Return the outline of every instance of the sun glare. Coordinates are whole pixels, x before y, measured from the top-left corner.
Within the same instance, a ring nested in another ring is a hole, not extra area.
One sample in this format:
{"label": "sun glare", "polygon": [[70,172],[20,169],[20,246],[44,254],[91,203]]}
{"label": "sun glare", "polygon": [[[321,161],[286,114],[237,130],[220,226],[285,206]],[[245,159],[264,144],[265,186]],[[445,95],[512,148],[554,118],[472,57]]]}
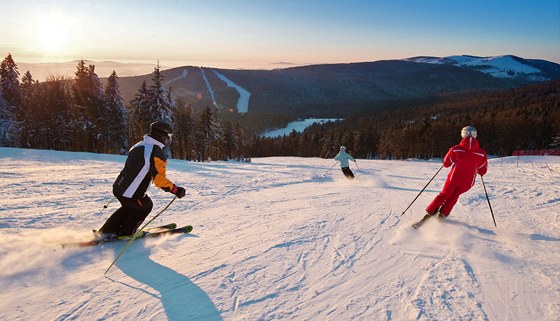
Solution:
{"label": "sun glare", "polygon": [[44,55],[56,55],[63,54],[69,45],[71,29],[70,21],[62,14],[58,12],[52,12],[41,16],[38,20],[36,36],[37,38],[37,44]]}

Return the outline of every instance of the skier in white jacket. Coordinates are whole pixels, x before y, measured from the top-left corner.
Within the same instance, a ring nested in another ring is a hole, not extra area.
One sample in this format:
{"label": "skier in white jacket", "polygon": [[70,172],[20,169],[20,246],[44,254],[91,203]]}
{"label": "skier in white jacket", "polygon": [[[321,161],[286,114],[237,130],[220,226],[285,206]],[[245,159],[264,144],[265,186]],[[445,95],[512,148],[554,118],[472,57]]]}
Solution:
{"label": "skier in white jacket", "polygon": [[344,175],[349,179],[353,179],[354,175],[352,171],[350,170],[349,165],[349,160],[356,162],[356,160],[346,152],[346,150],[345,146],[341,146],[340,148],[340,152],[334,157],[334,159],[340,162],[341,169]]}

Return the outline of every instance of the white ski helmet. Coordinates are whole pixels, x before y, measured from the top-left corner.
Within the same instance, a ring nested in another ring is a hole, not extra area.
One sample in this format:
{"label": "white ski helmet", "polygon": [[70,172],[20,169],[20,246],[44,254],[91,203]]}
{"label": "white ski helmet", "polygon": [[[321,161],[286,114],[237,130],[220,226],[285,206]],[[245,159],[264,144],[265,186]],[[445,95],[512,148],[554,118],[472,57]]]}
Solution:
{"label": "white ski helmet", "polygon": [[346,147],[345,146],[341,146],[340,149],[341,151],[345,151],[346,149]]}
{"label": "white ski helmet", "polygon": [[477,131],[475,127],[471,126],[465,126],[461,131],[461,137],[464,138],[470,137],[477,138]]}

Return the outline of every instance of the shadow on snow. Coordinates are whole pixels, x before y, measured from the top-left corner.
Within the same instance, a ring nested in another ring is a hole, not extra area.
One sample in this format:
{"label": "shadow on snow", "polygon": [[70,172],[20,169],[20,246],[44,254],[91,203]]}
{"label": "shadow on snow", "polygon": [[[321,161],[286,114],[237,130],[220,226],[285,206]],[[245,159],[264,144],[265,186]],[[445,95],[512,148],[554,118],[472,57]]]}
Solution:
{"label": "shadow on snow", "polygon": [[[157,291],[168,320],[197,320],[206,321],[223,320],[218,310],[208,295],[187,277],[169,268],[157,263],[150,258],[151,249],[147,248],[141,248],[142,244],[135,244],[131,248],[131,253],[127,253],[117,261],[115,265],[125,274],[141,283],[146,285]],[[145,290],[136,288],[137,290],[145,292]],[[113,282],[119,282],[112,279]]]}

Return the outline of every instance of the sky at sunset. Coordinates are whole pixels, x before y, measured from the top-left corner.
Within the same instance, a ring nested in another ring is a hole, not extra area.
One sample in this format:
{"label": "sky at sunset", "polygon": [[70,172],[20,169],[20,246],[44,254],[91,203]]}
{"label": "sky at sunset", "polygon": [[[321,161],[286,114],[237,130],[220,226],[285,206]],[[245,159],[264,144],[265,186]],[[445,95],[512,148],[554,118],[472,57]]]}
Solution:
{"label": "sky at sunset", "polygon": [[240,0],[209,0],[203,1],[181,0],[100,0],[94,1],[72,0],[30,0],[24,1],[0,0],[0,54],[3,58],[10,52],[17,62],[60,62],[79,59],[102,61],[160,63],[166,66],[190,65],[227,68],[260,68],[269,69],[297,65],[356,62],[406,58],[416,56],[446,56],[463,54],[481,56],[490,56],[510,54],[532,59],[543,59],[560,63],[560,0],[447,0],[337,1],[303,0],[286,1]]}

